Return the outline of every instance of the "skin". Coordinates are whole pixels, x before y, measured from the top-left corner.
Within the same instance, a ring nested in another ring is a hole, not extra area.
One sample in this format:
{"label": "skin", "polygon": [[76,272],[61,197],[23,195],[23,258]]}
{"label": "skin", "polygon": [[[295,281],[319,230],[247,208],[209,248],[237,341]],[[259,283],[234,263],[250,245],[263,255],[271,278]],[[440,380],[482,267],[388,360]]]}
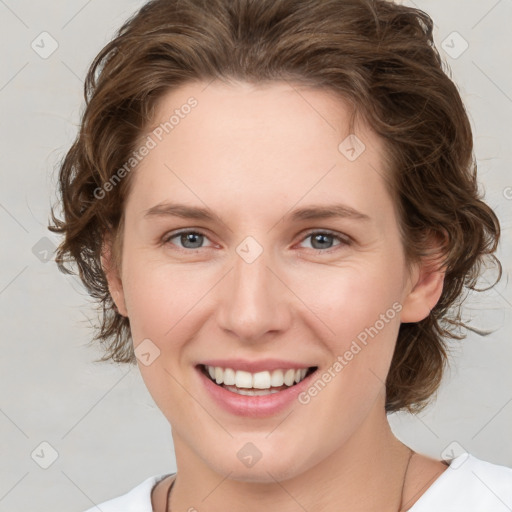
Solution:
{"label": "skin", "polygon": [[[352,162],[337,147],[347,136],[350,110],[345,102],[325,91],[278,82],[265,86],[236,82],[228,85],[215,81],[211,83],[189,83],[161,98],[152,128],[163,122],[192,95],[199,103],[138,165],[126,204],[121,269],[114,268],[110,243],[105,244],[103,262],[112,295],[121,314],[129,317],[135,348],[148,337],[161,353],[149,366],[137,362],[148,390],[172,427],[178,478],[171,493],[171,510],[232,511],[323,511],[356,510],[397,512],[409,451],[392,433],[385,414],[385,382],[401,322],[416,322],[426,317],[441,295],[444,273],[425,262],[407,268],[393,201],[387,189],[383,142],[359,119],[354,132],[367,148]],[[296,402],[282,413],[258,419],[237,416],[220,409],[207,395],[193,366],[204,359],[238,357],[253,360],[268,357],[288,359],[328,369],[365,328],[373,324],[397,302],[403,307],[315,398],[305,405]],[[441,462],[417,453],[411,460],[404,489],[404,505],[411,506],[446,468]],[[343,203],[369,216],[369,220],[338,218],[291,221],[284,215],[301,206]],[[144,218],[146,210],[165,200],[210,209],[218,216],[214,222],[168,216]],[[249,265],[235,250],[250,235],[262,246],[263,253]],[[263,457],[250,469],[238,460],[237,453],[248,441],[257,446]],[[152,494],[154,511],[162,512],[171,477],[158,484]],[[183,227],[206,236],[188,241],[171,233]],[[315,244],[314,232],[327,230],[339,235]]]}

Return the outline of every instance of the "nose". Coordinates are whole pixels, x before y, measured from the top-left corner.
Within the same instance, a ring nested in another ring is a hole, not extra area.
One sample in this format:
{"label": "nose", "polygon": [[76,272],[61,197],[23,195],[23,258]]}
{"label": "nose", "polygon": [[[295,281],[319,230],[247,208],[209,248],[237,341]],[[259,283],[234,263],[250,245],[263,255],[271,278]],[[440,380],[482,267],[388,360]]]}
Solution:
{"label": "nose", "polygon": [[222,283],[220,304],[217,313],[218,323],[221,328],[245,342],[255,342],[267,339],[268,335],[283,332],[289,327],[291,317],[290,304],[290,293],[282,282],[284,277],[277,278],[278,272],[268,266],[269,261],[266,257],[266,250],[251,264],[236,254],[234,260],[234,267]]}

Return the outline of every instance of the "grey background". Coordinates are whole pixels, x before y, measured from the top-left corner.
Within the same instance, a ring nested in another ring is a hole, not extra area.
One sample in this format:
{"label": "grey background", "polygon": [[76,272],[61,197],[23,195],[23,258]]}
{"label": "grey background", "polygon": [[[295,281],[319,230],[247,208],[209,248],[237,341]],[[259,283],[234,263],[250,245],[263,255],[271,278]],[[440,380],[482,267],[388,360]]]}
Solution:
{"label": "grey background", "polygon": [[[136,367],[91,363],[101,352],[87,345],[91,337],[89,320],[95,313],[79,279],[59,273],[50,256],[59,239],[46,230],[50,205],[54,203],[58,163],[73,140],[82,106],[83,77],[93,57],[111,38],[117,27],[144,2],[124,0],[86,0],[58,1],[0,0],[1,65],[0,69],[1,151],[0,223],[2,238],[0,285],[1,346],[0,373],[2,379],[0,409],[0,512],[34,510],[48,512],[57,510],[80,511],[125,492],[149,476],[176,470],[170,428],[147,391]],[[504,267],[504,279],[494,290],[470,298],[465,314],[476,328],[497,330],[486,338],[472,333],[462,342],[452,342],[452,369],[446,375],[436,403],[419,415],[395,414],[389,420],[398,437],[418,451],[439,458],[464,449],[485,460],[512,467],[512,375],[509,369],[512,355],[512,289],[507,284],[511,268],[512,182],[511,163],[512,73],[511,0],[447,0],[404,1],[429,13],[436,23],[436,41],[458,85],[472,121],[482,189],[502,222],[503,236],[499,254]],[[52,40],[41,32],[47,31],[59,46],[50,56],[40,54],[51,49]],[[463,42],[454,30],[470,45],[460,56]]]}

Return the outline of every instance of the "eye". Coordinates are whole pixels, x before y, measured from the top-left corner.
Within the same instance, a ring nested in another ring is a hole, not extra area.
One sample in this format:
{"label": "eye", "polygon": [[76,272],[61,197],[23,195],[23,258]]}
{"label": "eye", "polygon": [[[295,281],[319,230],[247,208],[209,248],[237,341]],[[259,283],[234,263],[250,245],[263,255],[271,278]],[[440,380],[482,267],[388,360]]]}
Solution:
{"label": "eye", "polygon": [[[176,245],[178,249],[192,251],[201,249],[207,247],[211,247],[214,245],[203,246],[204,240],[209,240],[205,234],[199,231],[191,230],[184,230],[182,231],[170,233],[163,238],[162,243]],[[302,239],[303,241],[311,239],[312,243],[311,249],[318,252],[332,252],[336,247],[350,245],[350,239],[346,236],[325,231],[314,231],[309,233]],[[338,244],[333,245],[333,240],[337,240]],[[178,239],[178,243],[172,241]]]}
{"label": "eye", "polygon": [[327,252],[333,252],[330,250],[328,250],[333,248],[332,240],[337,240],[339,243],[334,246],[335,247],[345,245],[349,245],[350,241],[347,236],[342,236],[337,234],[326,231],[315,231],[307,234],[303,241],[311,239],[312,249],[316,251]]}
{"label": "eye", "polygon": [[181,249],[195,250],[202,248],[202,244],[204,240],[208,240],[205,234],[198,231],[188,230],[187,231],[183,231],[171,233],[164,238],[163,241],[164,244],[171,243],[174,245],[177,245],[171,240],[177,239],[182,246],[177,246]]}

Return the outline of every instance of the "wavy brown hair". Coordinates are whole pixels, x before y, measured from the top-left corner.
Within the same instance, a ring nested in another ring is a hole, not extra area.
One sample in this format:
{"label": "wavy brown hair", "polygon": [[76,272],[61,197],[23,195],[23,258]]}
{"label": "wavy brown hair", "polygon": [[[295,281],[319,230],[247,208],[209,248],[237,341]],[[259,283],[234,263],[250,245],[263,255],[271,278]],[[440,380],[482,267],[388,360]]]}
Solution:
{"label": "wavy brown hair", "polygon": [[52,207],[50,231],[65,235],[55,257],[60,271],[77,274],[99,306],[100,321],[93,341],[102,343],[105,354],[100,360],[135,364],[128,318],[117,313],[100,260],[104,236],[114,236],[114,257],[118,265],[122,238],[124,206],[133,176],[133,171],[99,200],[97,192],[126,162],[152,118],[157,101],[171,90],[191,81],[231,80],[258,83],[287,80],[333,92],[354,105],[356,114],[367,121],[384,142],[388,167],[388,187],[395,201],[407,263],[428,256],[432,238],[442,240],[442,264],[446,271],[443,292],[437,304],[423,321],[401,325],[386,385],[386,411],[421,411],[437,391],[447,362],[447,338],[462,339],[461,304],[467,291],[475,288],[485,259],[501,271],[501,265],[494,255],[500,235],[499,221],[490,207],[484,203],[478,189],[471,127],[461,97],[433,42],[433,21],[424,11],[380,0],[151,0],[121,27],[114,39],[102,49],[91,65],[85,81],[85,106],[77,138],[60,165],[59,188],[63,219],[57,218]]}

